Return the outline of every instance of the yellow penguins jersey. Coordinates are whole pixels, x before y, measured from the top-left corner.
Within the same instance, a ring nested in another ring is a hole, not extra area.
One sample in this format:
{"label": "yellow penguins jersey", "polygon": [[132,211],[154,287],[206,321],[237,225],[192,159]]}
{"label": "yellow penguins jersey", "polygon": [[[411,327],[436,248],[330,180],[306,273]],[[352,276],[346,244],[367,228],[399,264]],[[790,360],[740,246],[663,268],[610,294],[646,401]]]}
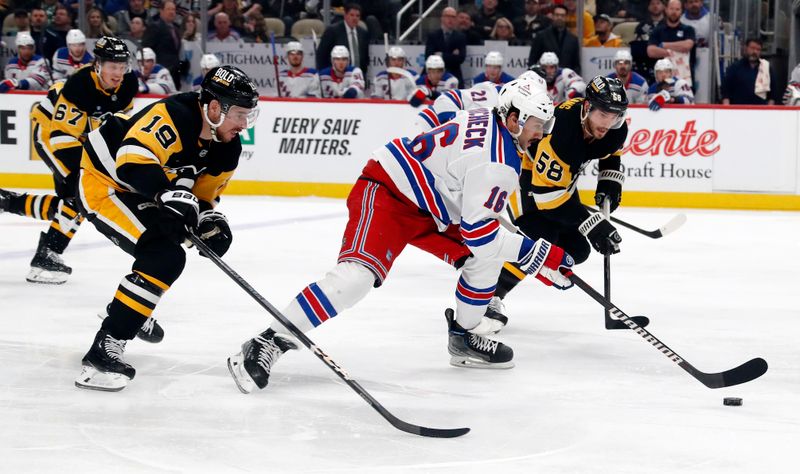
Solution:
{"label": "yellow penguins jersey", "polygon": [[581,206],[576,190],[578,178],[585,167],[593,160],[600,160],[599,170],[619,170],[621,165],[621,152],[628,133],[627,123],[623,123],[620,128],[610,129],[602,139],[584,138],[584,126],[581,119],[585,98],[576,98],[563,103],[555,109],[555,124],[551,134],[543,138],[538,144],[527,151],[523,163],[523,169],[528,171],[521,174],[522,203],[522,213],[541,211],[548,212],[551,218],[569,224],[578,224],[590,214]]}
{"label": "yellow penguins jersey", "polygon": [[81,147],[87,133],[98,126],[101,118],[106,114],[124,111],[132,107],[132,101],[138,90],[138,81],[134,73],[125,74],[121,84],[113,90],[106,90],[101,86],[98,75],[90,65],[80,69],[65,82],[60,92],[52,103],[49,137],[49,148],[58,159],[64,162],[79,162],[82,149]]}
{"label": "yellow penguins jersey", "polygon": [[181,185],[191,189],[201,202],[201,210],[213,208],[236,168],[242,148],[239,136],[227,143],[205,140],[200,138],[204,120],[198,94],[193,91],[171,96],[150,105],[130,118],[118,113],[106,120],[100,128],[90,133],[84,145],[85,152],[81,164],[83,172],[91,173],[102,183],[120,192],[136,192],[152,198],[172,186]]}

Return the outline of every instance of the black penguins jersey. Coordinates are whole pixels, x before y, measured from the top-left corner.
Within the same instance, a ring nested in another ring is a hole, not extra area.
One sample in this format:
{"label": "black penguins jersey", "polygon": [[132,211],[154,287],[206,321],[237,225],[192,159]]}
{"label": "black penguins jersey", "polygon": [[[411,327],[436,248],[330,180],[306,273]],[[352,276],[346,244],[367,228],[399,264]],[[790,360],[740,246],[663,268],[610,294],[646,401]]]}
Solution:
{"label": "black penguins jersey", "polygon": [[584,138],[584,128],[581,118],[585,98],[576,98],[563,103],[555,109],[555,124],[551,134],[545,137],[537,144],[535,149],[531,148],[526,152],[521,176],[522,206],[522,213],[539,211],[546,212],[550,218],[568,224],[578,224],[590,215],[582,206],[576,191],[578,178],[585,167],[593,160],[600,160],[599,165],[600,170],[619,170],[621,165],[621,152],[628,133],[627,124],[623,123],[620,128],[610,129],[602,139]]}
{"label": "black penguins jersey", "polygon": [[213,207],[236,169],[242,148],[239,136],[227,143],[200,139],[204,120],[198,94],[192,91],[168,97],[150,105],[130,118],[120,114],[111,117],[97,130],[90,133],[84,146],[86,151],[80,166],[87,172],[94,173],[101,181],[117,191],[132,191],[154,198],[161,192],[173,186],[180,185],[191,189],[201,202],[201,208],[206,209]]}
{"label": "black penguins jersey", "polygon": [[82,144],[87,133],[99,126],[101,116],[131,109],[134,96],[138,91],[138,81],[134,73],[126,73],[120,85],[113,90],[106,90],[101,86],[98,76],[91,65],[79,69],[66,81],[52,104],[49,145],[54,155],[59,159],[66,162],[73,160],[77,162],[80,158]]}

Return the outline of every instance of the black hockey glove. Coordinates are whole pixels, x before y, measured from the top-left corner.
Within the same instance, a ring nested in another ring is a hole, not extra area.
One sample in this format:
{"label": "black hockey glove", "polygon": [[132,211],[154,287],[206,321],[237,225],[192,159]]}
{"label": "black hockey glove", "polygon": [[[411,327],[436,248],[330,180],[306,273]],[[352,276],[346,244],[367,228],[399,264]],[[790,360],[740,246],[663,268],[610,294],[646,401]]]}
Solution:
{"label": "black hockey glove", "polygon": [[191,230],[196,229],[198,223],[199,203],[197,198],[188,188],[176,188],[164,192],[157,196],[157,202],[160,212],[159,226],[163,234],[172,241],[179,244],[183,243],[187,234],[187,228]]}
{"label": "black hockey glove", "polygon": [[598,207],[602,208],[604,199],[610,199],[610,212],[614,212],[618,207],[621,201],[622,193],[622,186],[624,182],[624,173],[614,170],[601,170],[598,177],[598,182],[594,198]]}
{"label": "black hockey glove", "polygon": [[[202,212],[199,216],[198,235],[204,243],[220,257],[226,253],[232,242],[232,233],[225,215],[220,212],[212,210],[208,210]],[[201,252],[202,257],[206,255]]]}
{"label": "black hockey glove", "polygon": [[595,213],[581,223],[578,229],[580,233],[587,238],[595,250],[605,255],[609,255],[619,253],[620,249],[621,238],[618,233],[615,227],[599,213]]}

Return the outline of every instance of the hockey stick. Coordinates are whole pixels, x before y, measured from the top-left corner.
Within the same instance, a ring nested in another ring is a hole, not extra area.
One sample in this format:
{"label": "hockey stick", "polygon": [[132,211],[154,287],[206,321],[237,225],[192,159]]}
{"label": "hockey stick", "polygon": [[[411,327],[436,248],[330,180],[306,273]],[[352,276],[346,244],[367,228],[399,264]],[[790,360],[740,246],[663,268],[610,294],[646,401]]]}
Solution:
{"label": "hockey stick", "polygon": [[[651,231],[643,229],[611,216],[609,219],[610,221],[654,239],[657,239],[675,231],[685,223],[687,219],[686,215],[681,213],[675,216],[669,221],[658,229]],[[592,212],[599,212],[598,210],[586,205],[583,207]]]}
{"label": "hockey stick", "polygon": [[[318,53],[317,35],[314,29],[312,29],[312,43],[314,48],[315,58]],[[317,70],[317,76],[319,84],[320,90],[320,98],[325,98],[325,94],[320,74],[320,70]]]}
{"label": "hockey stick", "polygon": [[768,363],[763,358],[754,358],[735,368],[719,373],[706,373],[699,370],[676,353],[648,331],[635,323],[632,318],[627,315],[583,280],[573,273],[569,277],[571,281],[625,324],[632,330],[638,334],[662,353],[707,387],[713,389],[733,386],[751,381],[763,375],[768,369]]}
{"label": "hockey stick", "polygon": [[[611,260],[610,262],[611,254],[606,252],[603,256],[604,266],[604,297],[609,301],[611,297]],[[610,329],[615,326],[614,321],[611,317],[609,310],[606,308],[604,309],[605,325],[606,329]],[[610,198],[606,197],[603,201],[603,208],[602,212],[604,217],[608,219],[610,215]]]}
{"label": "hockey stick", "polygon": [[389,100],[392,100],[392,82],[391,73],[388,72],[389,62],[388,34],[386,32],[383,34],[384,38],[385,61],[387,69],[388,91],[389,96]]}
{"label": "hockey stick", "polygon": [[189,233],[189,238],[202,254],[207,257],[260,305],[276,319],[335,373],[363,399],[395,428],[408,433],[427,437],[446,438],[455,438],[466,434],[471,430],[468,428],[444,429],[431,428],[415,425],[399,419],[391,413],[356,381],[350,378],[349,374],[316,345],[285,316],[256,291],[253,287],[219,257],[196,235]]}
{"label": "hockey stick", "polygon": [[270,32],[270,39],[273,56],[273,63],[275,75],[276,82],[276,86],[279,98],[282,97],[281,85],[280,80],[278,64],[278,59],[276,51],[275,40],[275,36],[274,32]]}

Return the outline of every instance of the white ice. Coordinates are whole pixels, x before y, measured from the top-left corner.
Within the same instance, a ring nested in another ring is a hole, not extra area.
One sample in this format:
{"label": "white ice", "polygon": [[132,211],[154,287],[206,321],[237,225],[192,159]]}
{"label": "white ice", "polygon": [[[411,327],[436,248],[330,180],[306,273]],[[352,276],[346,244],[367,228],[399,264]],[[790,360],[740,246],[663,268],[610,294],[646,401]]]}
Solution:
{"label": "white ice", "polygon": [[[409,422],[436,427],[470,427],[472,431],[460,439],[426,439],[396,431],[307,350],[288,354],[278,363],[266,391],[241,395],[228,375],[225,360],[242,342],[267,326],[271,317],[211,263],[190,250],[185,273],[163,299],[156,314],[167,334],[161,345],[131,341],[125,356],[137,369],[136,378],[119,394],[77,390],[72,383],[100,322],[96,314],[110,300],[121,277],[128,273],[132,260],[86,222],[65,256],[75,270],[68,283],[58,287],[36,286],[23,281],[43,222],[3,214],[0,224],[0,472],[316,472],[777,473],[796,473],[800,454],[800,307],[797,272],[800,267],[800,214],[690,210],[686,225],[660,241],[622,230],[624,251],[613,260],[613,301],[628,314],[650,316],[650,331],[702,371],[723,371],[760,355],[771,364],[766,376],[744,385],[718,390],[707,389],[638,336],[628,331],[605,331],[601,307],[578,289],[560,292],[530,279],[506,298],[511,320],[501,339],[514,348],[516,367],[502,372],[449,367],[443,309],[452,304],[457,273],[435,258],[410,247],[400,256],[386,284],[354,308],[308,334],[392,413]],[[346,216],[342,200],[226,197],[220,209],[230,216],[236,239],[225,259],[278,308],[334,264]],[[617,215],[645,228],[657,228],[680,210],[623,209]],[[595,253],[577,272],[597,288],[602,289],[602,259]],[[742,407],[722,406],[726,395],[744,398]]]}

